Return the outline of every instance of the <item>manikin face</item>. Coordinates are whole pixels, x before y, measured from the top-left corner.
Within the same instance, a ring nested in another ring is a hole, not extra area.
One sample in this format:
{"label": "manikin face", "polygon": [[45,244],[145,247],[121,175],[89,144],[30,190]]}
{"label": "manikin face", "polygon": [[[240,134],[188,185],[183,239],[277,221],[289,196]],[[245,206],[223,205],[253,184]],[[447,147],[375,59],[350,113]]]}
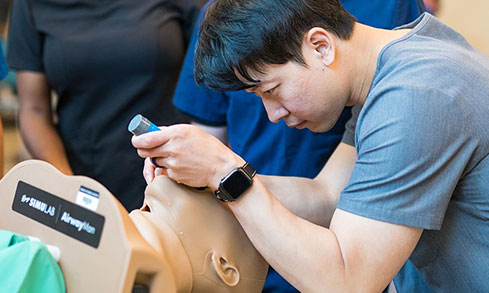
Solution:
{"label": "manikin face", "polygon": [[239,291],[256,292],[262,289],[267,269],[266,263],[253,246],[232,214],[207,192],[201,192],[178,184],[163,176],[159,176],[147,187],[145,195],[145,206],[140,210],[133,211],[130,215],[139,230],[148,243],[167,258],[174,271],[177,287],[182,292],[186,292],[190,284],[192,291],[197,292],[207,291],[218,292],[222,291],[231,292],[235,290]]}
{"label": "manikin face", "polygon": [[283,119],[288,126],[300,129],[307,128],[315,132],[325,132],[333,127],[347,103],[350,96],[346,75],[340,70],[336,59],[334,42],[321,33],[316,35],[309,33],[304,42],[302,50],[306,66],[293,62],[280,65],[269,65],[262,71],[266,74],[250,74],[256,79],[261,81],[258,87],[247,90],[253,92],[262,99],[270,121],[277,122]]}

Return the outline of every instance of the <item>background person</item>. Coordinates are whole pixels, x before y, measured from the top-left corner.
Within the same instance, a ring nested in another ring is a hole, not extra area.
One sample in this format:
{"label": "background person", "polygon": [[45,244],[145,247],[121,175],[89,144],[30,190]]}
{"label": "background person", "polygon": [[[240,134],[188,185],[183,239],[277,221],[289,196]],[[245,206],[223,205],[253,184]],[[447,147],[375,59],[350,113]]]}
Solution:
{"label": "background person", "polygon": [[[33,157],[49,162],[66,174],[86,175],[99,181],[117,196],[126,209],[130,210],[141,207],[145,183],[139,171],[143,165],[128,142],[130,135],[125,128],[134,114],[141,113],[159,124],[166,125],[186,121],[175,110],[171,102],[171,97],[185,53],[185,48],[201,4],[197,1],[132,1],[128,0],[103,2],[95,1],[38,1],[16,0],[13,5],[10,21],[7,59],[10,67],[16,70],[20,105],[18,118],[20,131],[27,148]],[[56,93],[58,100],[53,114],[51,90]]]}
{"label": "background person", "polygon": [[423,0],[424,5],[425,4],[427,11],[435,15],[438,11],[440,7],[440,1],[438,0]]}

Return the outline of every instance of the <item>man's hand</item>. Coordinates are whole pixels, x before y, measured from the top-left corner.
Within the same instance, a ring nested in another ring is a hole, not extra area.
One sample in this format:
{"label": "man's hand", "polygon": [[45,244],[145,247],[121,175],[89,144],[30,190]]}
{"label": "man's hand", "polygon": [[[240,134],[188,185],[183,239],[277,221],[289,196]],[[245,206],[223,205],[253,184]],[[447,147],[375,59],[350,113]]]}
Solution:
{"label": "man's hand", "polygon": [[[220,179],[227,175],[231,170],[244,164],[244,160],[234,153],[226,146],[213,136],[194,126],[185,124],[179,124],[166,127],[160,127],[161,131],[157,131],[143,134],[138,136],[133,136],[132,141],[133,146],[138,149],[138,155],[146,159],[143,174],[147,183],[151,182],[156,175],[165,175],[178,182],[189,186],[196,187],[209,186],[213,191],[217,189]],[[152,163],[150,158],[155,158],[158,165],[165,168],[156,168]]]}

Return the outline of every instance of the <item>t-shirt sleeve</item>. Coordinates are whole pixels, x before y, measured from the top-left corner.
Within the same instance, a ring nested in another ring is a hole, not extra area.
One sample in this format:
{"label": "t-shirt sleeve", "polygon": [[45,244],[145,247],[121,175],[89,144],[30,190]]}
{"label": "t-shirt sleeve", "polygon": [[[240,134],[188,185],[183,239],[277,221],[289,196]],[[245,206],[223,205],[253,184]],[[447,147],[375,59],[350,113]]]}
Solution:
{"label": "t-shirt sleeve", "polygon": [[345,143],[351,146],[355,146],[355,130],[358,117],[359,113],[360,113],[361,107],[360,105],[356,105],[351,108],[351,113],[352,115],[345,125],[345,130],[341,142]]}
{"label": "t-shirt sleeve", "polygon": [[358,117],[356,128],[356,149],[358,158],[349,182],[340,197],[338,208],[351,213],[387,222],[429,229],[440,229],[451,196],[477,144],[466,129],[470,114],[463,113],[454,98],[445,97],[435,90],[421,89],[408,89],[401,87],[386,88],[376,97],[365,104]]}
{"label": "t-shirt sleeve", "polygon": [[198,24],[196,24],[191,41],[187,50],[186,56],[181,71],[173,99],[173,103],[179,110],[193,120],[206,125],[217,126],[226,125],[226,115],[228,107],[228,99],[226,94],[214,91],[205,87],[204,85],[197,85],[194,78],[194,54],[198,37]]}
{"label": "t-shirt sleeve", "polygon": [[26,70],[38,72],[43,72],[44,68],[42,62],[42,49],[43,37],[37,30],[32,12],[26,0],[17,0],[13,2],[10,20],[9,29],[9,35],[7,53],[7,61],[10,68],[17,70]]}

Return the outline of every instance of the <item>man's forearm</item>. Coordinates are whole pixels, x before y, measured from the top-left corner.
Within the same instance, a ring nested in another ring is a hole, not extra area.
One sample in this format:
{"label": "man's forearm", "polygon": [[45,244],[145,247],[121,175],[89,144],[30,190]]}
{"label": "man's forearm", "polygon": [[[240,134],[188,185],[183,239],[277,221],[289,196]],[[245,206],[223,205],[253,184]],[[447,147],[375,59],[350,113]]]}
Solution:
{"label": "man's forearm", "polygon": [[331,223],[331,228],[325,228],[307,221],[293,214],[269,192],[258,177],[250,189],[238,201],[230,203],[229,206],[254,245],[271,266],[301,292],[379,292],[389,283],[412,252],[422,232],[420,228],[409,227],[362,217],[337,209]]}
{"label": "man's forearm", "polygon": [[313,179],[296,177],[268,176],[260,175],[260,178],[269,190],[280,202],[297,216],[324,227],[329,227],[330,222],[341,193],[347,184],[356,161],[356,153],[354,147],[341,143],[335,151],[319,174]]}
{"label": "man's forearm", "polygon": [[229,204],[233,212],[255,246],[269,263],[283,276],[300,291],[313,292],[322,291],[326,288],[342,288],[344,284],[344,269],[340,246],[333,232],[328,229],[316,225],[298,217],[285,208],[276,198],[268,192],[259,180],[255,180],[254,187],[249,191],[237,202]]}
{"label": "man's forearm", "polygon": [[288,209],[294,214],[308,221],[324,227],[328,227],[336,207],[339,196],[339,191],[329,190],[317,180],[299,177],[272,176],[260,175],[260,178],[271,193]]}

